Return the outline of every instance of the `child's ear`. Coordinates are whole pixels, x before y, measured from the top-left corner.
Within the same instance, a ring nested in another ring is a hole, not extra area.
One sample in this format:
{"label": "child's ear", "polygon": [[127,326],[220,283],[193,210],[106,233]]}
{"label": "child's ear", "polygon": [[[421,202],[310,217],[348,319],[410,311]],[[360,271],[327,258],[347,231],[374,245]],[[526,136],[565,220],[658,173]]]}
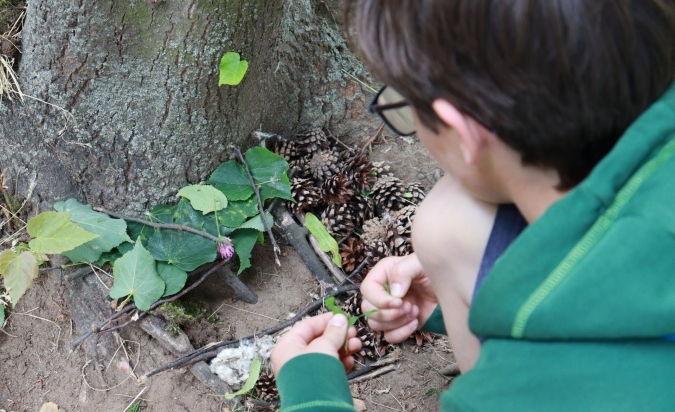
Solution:
{"label": "child's ear", "polygon": [[461,138],[461,148],[464,159],[467,164],[473,164],[477,161],[479,153],[485,142],[485,138],[478,128],[478,123],[470,117],[461,112],[451,103],[443,99],[437,99],[432,103],[432,107],[440,119],[449,127],[455,130]]}

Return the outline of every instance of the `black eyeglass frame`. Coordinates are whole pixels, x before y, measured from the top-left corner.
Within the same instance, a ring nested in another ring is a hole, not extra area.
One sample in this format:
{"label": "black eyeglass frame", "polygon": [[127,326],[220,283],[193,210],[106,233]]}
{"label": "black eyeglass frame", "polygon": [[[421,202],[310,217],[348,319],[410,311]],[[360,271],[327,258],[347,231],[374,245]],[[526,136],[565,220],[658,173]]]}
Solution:
{"label": "black eyeglass frame", "polygon": [[403,133],[391,124],[386,117],[383,112],[387,110],[398,109],[404,107],[409,106],[409,103],[405,101],[395,103],[385,104],[378,104],[377,101],[382,93],[388,86],[385,85],[378,91],[371,101],[368,107],[368,111],[372,113],[377,114],[382,120],[386,126],[397,134],[401,136],[409,136],[415,134],[416,130],[410,133]]}

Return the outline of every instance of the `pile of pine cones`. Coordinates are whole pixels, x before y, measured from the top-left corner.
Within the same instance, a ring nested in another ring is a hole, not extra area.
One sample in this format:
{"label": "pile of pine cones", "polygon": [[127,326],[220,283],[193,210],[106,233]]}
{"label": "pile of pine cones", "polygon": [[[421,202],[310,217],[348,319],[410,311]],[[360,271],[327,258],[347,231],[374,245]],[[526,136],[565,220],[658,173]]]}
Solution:
{"label": "pile of pine cones", "polygon": [[419,183],[408,184],[393,175],[388,166],[370,162],[367,157],[355,150],[346,149],[340,150],[331,145],[327,136],[322,130],[316,129],[295,136],[292,140],[278,141],[274,150],[288,161],[292,172],[291,191],[296,203],[289,203],[289,209],[296,214],[311,212],[321,217],[322,222],[339,243],[345,273],[350,274],[367,258],[367,267],[359,272],[353,281],[359,283],[371,267],[385,256],[403,256],[413,252],[410,238],[411,224],[417,205],[426,194]]}
{"label": "pile of pine cones", "polygon": [[[411,225],[417,205],[426,195],[419,183],[408,184],[393,175],[387,165],[371,162],[360,151],[347,149],[338,150],[321,129],[315,129],[298,135],[290,140],[277,140],[273,150],[289,162],[291,173],[291,193],[296,203],[288,203],[289,209],[295,214],[310,212],[320,217],[324,225],[339,244],[344,270],[352,282],[359,284],[377,261],[388,256],[404,256],[412,253],[411,234]],[[361,351],[354,355],[360,360],[379,359],[393,348],[383,337],[383,333],[373,331],[361,317],[354,326],[362,343]],[[262,374],[256,385],[256,392],[259,398],[265,401],[272,401],[278,397],[272,372]],[[353,317],[361,315],[361,294],[357,293],[347,298],[340,306]],[[416,345],[421,346],[423,341],[432,339],[430,334],[416,333],[411,337]]]}

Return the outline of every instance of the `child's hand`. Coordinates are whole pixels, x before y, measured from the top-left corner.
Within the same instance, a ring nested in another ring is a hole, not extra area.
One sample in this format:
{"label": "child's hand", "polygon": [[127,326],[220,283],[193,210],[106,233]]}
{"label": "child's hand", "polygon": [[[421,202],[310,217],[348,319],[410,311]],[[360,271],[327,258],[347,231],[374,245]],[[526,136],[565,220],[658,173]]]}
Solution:
{"label": "child's hand", "polygon": [[373,309],[380,309],[368,318],[368,325],[375,330],[384,331],[386,340],[392,343],[399,343],[406,339],[427,320],[435,308],[438,302],[429,279],[424,273],[415,253],[404,257],[389,257],[382,260],[368,273],[360,288],[363,296],[363,301],[361,307],[364,313]]}
{"label": "child's hand", "polygon": [[[352,355],[361,349],[361,342],[356,336],[355,327],[348,328],[347,319],[344,315],[339,314],[325,313],[299,322],[277,342],[271,355],[271,359],[275,373],[279,372],[284,364],[293,358],[307,353],[323,353],[334,357],[340,360],[348,371],[354,366],[354,360]],[[344,344],[347,338],[347,345]]]}

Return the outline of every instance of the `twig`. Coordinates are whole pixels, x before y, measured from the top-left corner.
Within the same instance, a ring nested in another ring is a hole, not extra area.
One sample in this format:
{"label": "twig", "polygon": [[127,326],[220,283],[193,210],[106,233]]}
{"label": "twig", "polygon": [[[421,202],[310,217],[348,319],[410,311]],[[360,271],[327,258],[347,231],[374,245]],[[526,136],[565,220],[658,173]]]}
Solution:
{"label": "twig", "polygon": [[317,240],[314,236],[310,234],[309,239],[311,245],[316,253],[332,275],[337,281],[337,282],[341,283],[345,281],[346,277],[332,261],[330,257],[322,250]]}
{"label": "twig", "polygon": [[[90,336],[96,333],[109,332],[123,327],[133,322],[138,319],[133,319],[124,323],[123,324],[104,329],[105,326],[126,315],[127,315],[137,307],[132,303],[117,312],[102,322],[99,326],[88,332],[71,342],[71,350],[73,350],[80,344]],[[209,276],[217,271],[221,267],[227,263],[228,261],[223,260],[215,265],[189,286],[185,288],[180,292],[170,297],[158,301],[151,305],[148,311],[152,310],[164,303],[176,300],[192,290],[204,281]],[[139,318],[145,315],[146,312],[140,312],[138,315]]]}
{"label": "twig", "polygon": [[359,289],[352,285],[347,285],[342,287],[334,287],[331,292],[316,300],[304,308],[301,312],[297,314],[291,319],[252,335],[235,340],[215,342],[192,352],[172,362],[166,364],[141,376],[141,381],[156,374],[172,369],[180,368],[207,359],[209,359],[216,356],[220,348],[238,345],[240,342],[253,339],[260,336],[270,335],[280,331],[294,324],[310,313],[316,310],[322,306],[326,298],[350,291]]}
{"label": "twig", "polygon": [[93,210],[110,215],[110,216],[118,218],[156,228],[189,232],[203,237],[219,244],[225,244],[232,246],[231,242],[225,238],[219,238],[207,232],[198,230],[186,225],[159,223],[153,222],[143,219],[125,216],[99,207],[94,207]]}
{"label": "twig", "polygon": [[366,150],[377,138],[379,136],[385,125],[384,126],[384,122],[377,130],[375,134],[363,145],[360,151],[362,155]]}
{"label": "twig", "polygon": [[397,365],[390,365],[383,367],[365,375],[355,378],[349,381],[349,384],[354,384],[373,379],[380,376],[393,371],[397,369]]}
{"label": "twig", "polygon": [[239,160],[243,165],[246,171],[250,183],[255,193],[257,200],[259,210],[266,233],[267,232],[273,247],[276,266],[281,266],[279,256],[281,251],[276,241],[269,225],[267,221],[259,189],[254,180],[249,167],[242,154],[239,148],[235,146],[230,146]]}
{"label": "twig", "polygon": [[345,281],[346,281],[353,282],[353,278],[359,274],[367,265],[369,263],[370,257],[366,256],[362,262],[350,273],[342,283],[343,284],[345,284]]}
{"label": "twig", "polygon": [[387,365],[389,365],[397,362],[401,359],[398,357],[393,357],[389,358],[385,358],[378,360],[378,361],[359,369],[352,372],[347,375],[348,380],[352,381],[351,380],[368,373],[372,371]]}

